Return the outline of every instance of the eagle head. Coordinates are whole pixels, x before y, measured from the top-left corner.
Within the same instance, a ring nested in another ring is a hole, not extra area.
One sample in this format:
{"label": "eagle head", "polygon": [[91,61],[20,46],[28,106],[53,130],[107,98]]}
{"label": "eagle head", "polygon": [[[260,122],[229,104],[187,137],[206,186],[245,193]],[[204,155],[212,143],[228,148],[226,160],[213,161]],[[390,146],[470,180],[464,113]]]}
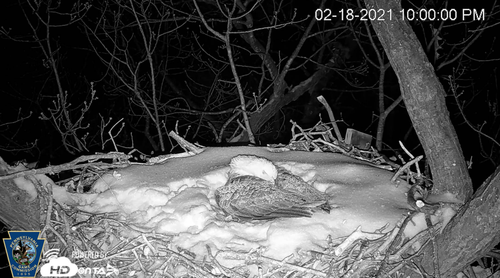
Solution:
{"label": "eagle head", "polygon": [[232,178],[240,176],[254,176],[268,181],[275,182],[278,174],[278,171],[275,165],[269,160],[265,158],[251,155],[239,155],[232,158],[230,164],[230,169],[229,176]]}

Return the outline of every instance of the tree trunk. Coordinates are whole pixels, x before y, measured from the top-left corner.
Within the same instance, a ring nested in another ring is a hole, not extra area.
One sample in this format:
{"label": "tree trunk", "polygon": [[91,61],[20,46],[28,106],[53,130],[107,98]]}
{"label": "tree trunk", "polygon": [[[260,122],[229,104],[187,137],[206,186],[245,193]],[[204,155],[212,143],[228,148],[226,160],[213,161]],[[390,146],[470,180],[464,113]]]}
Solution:
{"label": "tree trunk", "polygon": [[[437,252],[434,256],[426,256],[423,258],[422,265],[430,274],[433,268],[433,257],[437,255],[441,277],[449,277],[454,276],[466,266],[482,256],[500,242],[500,166],[495,171],[475,193],[471,201],[467,203],[446,227],[442,234],[436,238]],[[425,249],[423,254],[432,254],[432,250],[429,245],[426,251]]]}
{"label": "tree trunk", "polygon": [[[407,22],[402,20],[399,13],[401,9],[400,1],[386,0],[365,0],[367,9],[386,10],[392,9],[392,19],[372,21],[373,26],[385,50],[399,80],[402,96],[411,120],[431,166],[435,187],[438,192],[449,192],[457,194],[458,198],[469,200],[472,193],[472,185],[458,139],[447,110],[444,95],[444,90],[413,31]],[[463,269],[467,265],[492,248],[500,239],[500,198],[500,167],[482,186],[476,193],[473,199],[467,202],[439,236],[435,239],[437,255],[433,253],[432,244],[426,246],[422,253],[427,255],[422,258],[423,270],[435,277],[451,277]],[[435,269],[439,269],[440,275],[433,274]]]}
{"label": "tree trunk", "polygon": [[[307,91],[316,86],[319,81],[331,73],[330,68],[336,66],[338,58],[341,57],[341,53],[335,52],[325,66],[321,66],[314,74],[299,84],[293,87],[287,92],[285,93],[286,86],[275,86],[275,90],[279,92],[273,92],[268,102],[258,111],[251,114],[250,119],[250,124],[252,131],[256,132],[282,108],[292,102],[296,100]],[[283,79],[282,84],[286,85]]]}
{"label": "tree trunk", "polygon": [[365,0],[367,9],[382,10],[392,10],[392,20],[388,17],[390,13],[385,13],[385,20],[376,20],[371,22],[378,37],[398,78],[401,92],[407,110],[431,167],[435,189],[438,193],[449,192],[456,194],[459,199],[466,200],[472,195],[472,184],[458,138],[449,116],[445,101],[445,92],[425,54],[416,36],[408,23],[402,19],[399,12],[401,8],[400,1],[388,0],[377,1],[373,0]]}
{"label": "tree trunk", "polygon": [[[0,180],[0,221],[4,223],[9,230],[22,230],[31,231],[40,230],[40,198],[34,198],[28,194],[26,190],[20,188],[13,179],[9,179],[5,180]],[[18,171],[6,163],[0,157],[0,176],[6,175],[16,171]],[[32,183],[29,181],[22,181],[27,178],[28,180],[29,176],[17,178],[21,184]]]}

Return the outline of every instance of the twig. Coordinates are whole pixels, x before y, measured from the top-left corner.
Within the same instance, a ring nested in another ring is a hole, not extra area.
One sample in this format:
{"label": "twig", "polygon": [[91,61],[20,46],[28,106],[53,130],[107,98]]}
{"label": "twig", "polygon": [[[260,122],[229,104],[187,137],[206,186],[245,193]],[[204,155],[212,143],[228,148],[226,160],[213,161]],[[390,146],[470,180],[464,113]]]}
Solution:
{"label": "twig", "polygon": [[[92,166],[103,169],[112,168],[121,168],[129,166],[131,163],[125,160],[131,158],[131,156],[119,153],[111,153],[107,154],[101,154],[85,156],[80,157],[69,163],[37,169],[33,169],[27,170],[11,173],[7,175],[0,176],[0,180],[3,180],[20,177],[27,175],[46,174],[51,174],[58,173],[64,171],[78,169]],[[113,158],[119,158],[118,162],[114,163],[92,162],[80,164],[76,164],[84,161],[91,160],[106,159],[110,159]]]}
{"label": "twig", "polygon": [[307,273],[322,277],[327,277],[326,273],[317,270],[296,265],[291,264],[283,261],[280,261],[259,255],[256,257],[253,255],[257,253],[255,252],[248,254],[244,254],[233,251],[221,251],[220,255],[225,257],[224,258],[240,260],[248,261],[252,261],[263,262],[268,264],[272,264],[304,273]]}
{"label": "twig", "polygon": [[114,139],[116,137],[120,134],[123,129],[125,125],[125,123],[122,123],[122,124],[115,136],[112,133],[113,129],[124,119],[122,118],[114,124],[110,129],[108,132],[108,134],[110,138],[103,142],[103,146],[102,146],[104,149],[104,145],[109,141],[111,141],[113,144],[115,151],[118,152],[118,149],[116,143]]}
{"label": "twig", "polygon": [[340,256],[346,249],[356,241],[360,239],[369,240],[374,240],[379,239],[385,235],[386,234],[369,233],[361,231],[361,226],[358,226],[356,230],[349,235],[342,243],[335,248],[334,253],[336,256]]}
{"label": "twig", "polygon": [[189,142],[183,138],[173,131],[172,130],[169,134],[170,137],[174,138],[185,151],[190,152],[197,154],[201,153],[203,150],[204,149],[200,148],[193,144]]}
{"label": "twig", "polygon": [[407,169],[412,165],[415,164],[423,158],[423,156],[421,155],[412,160],[407,163],[400,168],[398,170],[394,175],[391,180],[393,182],[395,182],[398,177]]}
{"label": "twig", "polygon": [[343,142],[344,141],[337,124],[333,113],[331,108],[325,98],[321,95],[317,97],[318,101],[322,103],[325,107],[328,113],[330,120],[332,124],[338,140],[341,142]]}

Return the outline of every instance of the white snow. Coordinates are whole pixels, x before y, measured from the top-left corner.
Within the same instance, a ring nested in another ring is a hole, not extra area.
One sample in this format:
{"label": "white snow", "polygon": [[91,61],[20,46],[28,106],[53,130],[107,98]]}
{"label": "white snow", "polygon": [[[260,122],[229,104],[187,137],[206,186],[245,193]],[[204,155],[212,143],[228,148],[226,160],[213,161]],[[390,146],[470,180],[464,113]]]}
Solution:
{"label": "white snow", "polygon": [[[202,153],[195,156],[170,159],[163,164],[150,166],[137,165],[107,173],[94,184],[94,192],[87,194],[69,194],[62,189],[54,188],[54,197],[56,201],[74,206],[80,210],[92,213],[119,212],[129,224],[149,230],[173,236],[173,245],[187,249],[201,256],[206,253],[206,245],[217,250],[229,250],[248,251],[264,246],[264,256],[280,260],[294,253],[311,250],[321,251],[327,244],[327,237],[336,238],[347,236],[360,226],[362,231],[372,232],[386,225],[391,229],[410,209],[405,194],[410,186],[402,180],[391,183],[392,173],[375,167],[371,165],[339,154],[300,152],[291,152],[272,153],[265,148],[249,147],[229,147],[227,148],[208,148]],[[293,218],[243,223],[226,221],[214,201],[214,190],[226,183],[231,158],[240,154],[246,154],[264,157],[311,183],[319,190],[331,195],[331,202],[335,207],[330,214],[322,212],[315,213],[312,218]],[[425,227],[424,222],[408,235],[414,234]],[[224,264],[231,265],[230,260]]]}

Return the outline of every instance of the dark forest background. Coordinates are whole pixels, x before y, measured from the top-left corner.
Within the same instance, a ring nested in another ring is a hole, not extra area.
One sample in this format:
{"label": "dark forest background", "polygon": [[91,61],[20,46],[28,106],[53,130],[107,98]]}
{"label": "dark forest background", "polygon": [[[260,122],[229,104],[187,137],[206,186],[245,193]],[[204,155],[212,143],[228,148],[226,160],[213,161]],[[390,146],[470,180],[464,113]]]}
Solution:
{"label": "dark forest background", "polygon": [[[291,120],[305,128],[312,127],[320,121],[329,122],[326,111],[316,98],[322,94],[332,108],[342,132],[349,127],[370,134],[375,138],[373,143],[381,152],[390,154],[400,150],[399,141],[415,154],[424,154],[400,96],[400,85],[368,20],[340,18],[340,11],[361,15],[364,4],[350,1],[325,1],[323,8],[321,1],[235,1],[172,1],[111,1],[2,1],[0,12],[1,55],[0,156],[9,162],[19,161],[38,162],[38,167],[66,162],[82,154],[115,151],[128,152],[135,148],[150,156],[175,151],[167,133],[173,129],[190,141],[212,146],[248,143],[254,140],[244,130],[250,126],[256,144],[287,143],[291,138]],[[463,5],[454,1],[402,1],[403,8],[414,10],[421,19],[408,20],[445,90],[448,109],[475,184],[482,182],[500,163],[499,50],[499,7],[496,1],[474,1]],[[430,10],[456,11],[456,20],[424,20]],[[227,15],[232,15],[231,32],[228,33]],[[327,16],[327,10],[338,17]]]}

